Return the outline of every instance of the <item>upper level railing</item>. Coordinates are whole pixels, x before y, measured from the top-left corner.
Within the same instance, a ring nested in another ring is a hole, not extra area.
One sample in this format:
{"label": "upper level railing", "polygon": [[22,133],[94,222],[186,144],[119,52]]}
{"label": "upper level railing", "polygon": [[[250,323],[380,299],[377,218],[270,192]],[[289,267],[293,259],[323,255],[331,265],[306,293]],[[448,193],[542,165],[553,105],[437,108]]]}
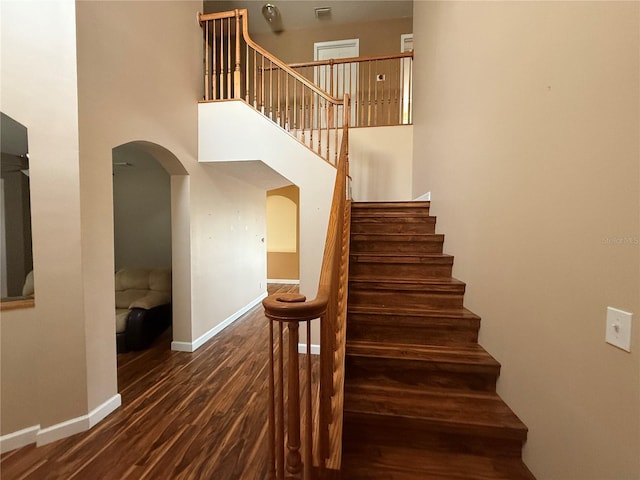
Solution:
{"label": "upper level railing", "polygon": [[204,101],[241,99],[292,134],[301,142],[334,165],[340,150],[341,119],[344,109],[343,100],[333,97],[296,71],[252,41],[248,33],[247,9],[199,15],[204,35]]}
{"label": "upper level railing", "polygon": [[350,120],[352,127],[412,124],[413,51],[399,54],[324,60],[302,63],[288,64],[291,68],[335,97],[340,98],[346,93],[350,94],[352,111]]}

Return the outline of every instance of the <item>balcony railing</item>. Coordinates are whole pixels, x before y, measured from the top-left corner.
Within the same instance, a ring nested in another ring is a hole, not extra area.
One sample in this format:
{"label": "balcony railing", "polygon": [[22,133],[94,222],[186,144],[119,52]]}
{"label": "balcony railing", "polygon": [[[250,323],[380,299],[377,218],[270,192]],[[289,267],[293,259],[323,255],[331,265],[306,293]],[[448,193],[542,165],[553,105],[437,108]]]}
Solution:
{"label": "balcony railing", "polygon": [[352,127],[412,124],[412,88],[413,51],[399,54],[326,60],[302,63],[288,64],[291,68],[335,97],[340,98],[346,93],[350,94],[352,108],[350,120]]}

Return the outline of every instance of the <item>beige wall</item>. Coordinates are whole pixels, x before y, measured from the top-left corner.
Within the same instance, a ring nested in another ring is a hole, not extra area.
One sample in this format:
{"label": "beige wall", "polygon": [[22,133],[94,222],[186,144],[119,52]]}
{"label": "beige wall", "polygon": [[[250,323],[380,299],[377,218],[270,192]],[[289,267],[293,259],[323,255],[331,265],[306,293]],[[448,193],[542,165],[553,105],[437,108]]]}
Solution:
{"label": "beige wall", "polygon": [[[36,299],[35,308],[18,311],[4,311],[0,325],[2,373],[0,433],[4,434],[39,425],[43,428],[88,413],[86,353],[84,349],[84,328],[81,241],[80,182],[78,145],[78,112],[76,71],[75,10],[73,2],[56,3],[44,2],[3,2],[1,23],[2,65],[2,102],[0,110],[28,128],[30,167],[31,200]],[[107,386],[110,396],[115,394],[115,377]],[[43,83],[43,72],[50,72]]]}
{"label": "beige wall", "polygon": [[[480,341],[503,365],[498,391],[531,429],[524,459],[539,480],[640,479],[640,245],[640,160],[640,55],[640,3],[629,2],[416,2],[414,13],[415,35],[415,118],[413,187],[415,196],[431,190],[433,213],[438,216],[438,231],[446,234],[445,250],[457,256],[453,274],[467,282],[466,305],[483,317]],[[606,306],[613,306],[635,313],[631,354],[604,344]]]}
{"label": "beige wall", "polygon": [[[2,359],[2,435],[31,427],[28,439],[34,440],[39,427],[52,427],[45,436],[48,441],[85,429],[99,421],[102,414],[118,405],[115,349],[112,148],[134,141],[155,157],[171,175],[172,246],[174,289],[174,339],[190,345],[266,292],[266,252],[262,241],[265,230],[265,194],[261,189],[203,166],[197,160],[197,101],[201,96],[201,31],[195,17],[202,8],[201,1],[117,2],[2,2],[2,111],[24,124],[29,130],[36,299],[35,309],[3,313],[1,326]],[[42,72],[52,72],[43,84]]]}
{"label": "beige wall", "polygon": [[352,196],[355,201],[404,201],[412,199],[413,125],[404,125],[402,126],[366,127],[349,129],[349,146],[350,172],[352,179]]}
{"label": "beige wall", "polygon": [[[294,63],[314,60],[314,42],[320,42],[356,38],[360,38],[359,47],[360,55],[365,56],[400,53],[400,38],[402,34],[412,33],[413,27],[413,22],[411,18],[385,20],[328,26],[323,28],[319,28],[300,30],[290,29],[278,34],[271,33],[263,34],[257,34],[252,37],[255,42],[287,63]],[[250,22],[255,21],[264,19],[250,19]]]}

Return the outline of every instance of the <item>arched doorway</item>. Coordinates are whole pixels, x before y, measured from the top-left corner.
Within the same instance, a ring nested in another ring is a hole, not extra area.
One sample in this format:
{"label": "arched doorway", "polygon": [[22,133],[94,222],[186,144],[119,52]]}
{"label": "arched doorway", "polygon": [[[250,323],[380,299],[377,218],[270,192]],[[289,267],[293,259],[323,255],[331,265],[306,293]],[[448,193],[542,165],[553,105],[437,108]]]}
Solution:
{"label": "arched doorway", "polygon": [[114,249],[116,270],[129,266],[134,267],[171,268],[172,282],[173,338],[189,336],[191,329],[190,302],[191,294],[189,232],[189,176],[183,165],[173,153],[160,145],[145,141],[133,141],[112,148],[114,190]]}

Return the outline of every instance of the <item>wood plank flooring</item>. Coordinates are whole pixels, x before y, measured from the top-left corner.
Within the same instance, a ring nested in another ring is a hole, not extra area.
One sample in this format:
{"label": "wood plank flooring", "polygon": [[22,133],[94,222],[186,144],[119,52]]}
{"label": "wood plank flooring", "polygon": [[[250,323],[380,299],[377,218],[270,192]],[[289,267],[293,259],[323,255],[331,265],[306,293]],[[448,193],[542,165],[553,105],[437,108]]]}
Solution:
{"label": "wood plank flooring", "polygon": [[[261,480],[267,479],[268,324],[260,304],[193,354],[170,351],[170,335],[164,335],[147,351],[122,354],[118,356],[118,383],[123,405],[93,429],[42,447],[28,446],[2,455],[0,462],[1,480],[170,479]],[[269,293],[296,291],[298,286],[284,285],[269,285]]]}

